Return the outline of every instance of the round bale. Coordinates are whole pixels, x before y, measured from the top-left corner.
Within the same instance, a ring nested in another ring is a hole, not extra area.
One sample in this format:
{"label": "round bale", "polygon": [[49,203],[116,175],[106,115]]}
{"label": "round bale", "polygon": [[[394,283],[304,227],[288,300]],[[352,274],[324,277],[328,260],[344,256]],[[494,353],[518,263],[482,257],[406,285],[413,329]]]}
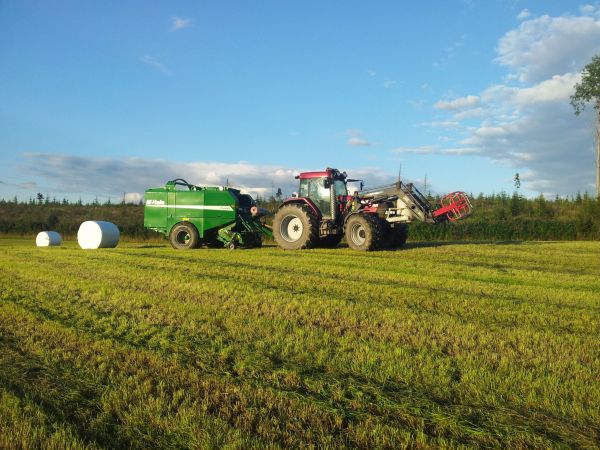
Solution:
{"label": "round bale", "polygon": [[80,225],[77,236],[78,242],[81,248],[86,249],[113,248],[117,246],[120,238],[120,234],[117,226],[111,222],[101,221],[85,221]]}
{"label": "round bale", "polygon": [[61,235],[57,232],[53,231],[44,231],[37,234],[36,239],[36,247],[60,246],[62,243],[62,239]]}

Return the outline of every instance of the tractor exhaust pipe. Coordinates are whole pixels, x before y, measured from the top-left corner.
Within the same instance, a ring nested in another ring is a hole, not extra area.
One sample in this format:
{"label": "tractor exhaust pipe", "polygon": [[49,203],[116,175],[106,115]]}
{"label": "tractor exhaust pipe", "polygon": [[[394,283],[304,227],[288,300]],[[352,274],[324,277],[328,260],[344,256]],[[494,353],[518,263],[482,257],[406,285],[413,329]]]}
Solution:
{"label": "tractor exhaust pipe", "polygon": [[332,222],[335,222],[337,214],[336,206],[337,195],[334,182],[332,182],[330,187],[331,191],[330,202],[331,216]]}

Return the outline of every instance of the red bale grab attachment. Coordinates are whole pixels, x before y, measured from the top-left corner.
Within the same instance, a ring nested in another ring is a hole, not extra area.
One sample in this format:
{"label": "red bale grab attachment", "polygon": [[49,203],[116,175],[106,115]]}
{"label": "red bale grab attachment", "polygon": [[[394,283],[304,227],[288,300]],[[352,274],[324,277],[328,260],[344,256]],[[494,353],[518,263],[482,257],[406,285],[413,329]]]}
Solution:
{"label": "red bale grab attachment", "polygon": [[434,211],[433,215],[437,218],[445,215],[449,221],[454,221],[468,217],[472,211],[472,207],[468,197],[464,192],[458,191],[447,194],[440,199],[441,207]]}

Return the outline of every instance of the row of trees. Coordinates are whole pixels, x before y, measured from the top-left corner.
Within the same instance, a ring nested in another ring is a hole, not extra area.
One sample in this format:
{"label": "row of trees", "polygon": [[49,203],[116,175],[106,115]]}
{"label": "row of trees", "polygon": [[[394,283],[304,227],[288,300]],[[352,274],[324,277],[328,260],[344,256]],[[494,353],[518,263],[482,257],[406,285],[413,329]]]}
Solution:
{"label": "row of trees", "polygon": [[[24,203],[31,205],[54,205],[52,206],[73,204],[80,205],[84,205],[84,203],[81,197],[75,202],[70,201],[66,198],[58,199],[55,197],[46,196],[41,193],[37,193],[35,197],[31,197],[25,201],[20,201],[16,195],[13,199],[9,200],[0,199],[0,202],[6,202],[15,204]],[[102,205],[106,206],[119,205],[134,204],[143,205],[143,200],[139,200],[138,202],[125,202],[125,197],[119,202],[113,202],[109,196],[105,201],[101,202],[96,196],[93,201],[85,203],[87,206],[98,206]]]}
{"label": "row of trees", "polygon": [[[411,239],[424,240],[458,240],[463,239],[486,240],[549,240],[600,239],[600,200],[586,194],[548,200],[542,196],[532,199],[523,197],[517,190],[511,195],[506,193],[471,196],[474,209],[473,216],[461,222],[437,225],[415,224],[411,227]],[[113,204],[54,202],[42,203],[18,202],[14,200],[0,200],[0,233],[19,234],[33,234],[45,230],[55,230],[67,235],[75,235],[80,223],[86,220],[106,220],[116,223],[124,235],[139,238],[145,238],[156,235],[143,229],[143,205]],[[258,199],[259,205],[273,212],[279,207],[279,199],[274,196],[267,199]],[[435,204],[437,199],[430,196],[430,201]]]}

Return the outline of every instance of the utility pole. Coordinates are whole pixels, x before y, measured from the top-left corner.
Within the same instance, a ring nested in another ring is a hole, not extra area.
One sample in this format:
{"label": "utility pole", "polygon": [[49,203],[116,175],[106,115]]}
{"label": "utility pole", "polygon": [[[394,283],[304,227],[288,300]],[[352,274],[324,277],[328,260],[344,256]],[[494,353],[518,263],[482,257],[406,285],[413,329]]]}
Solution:
{"label": "utility pole", "polygon": [[427,194],[427,176],[425,173],[424,180],[424,187],[423,191],[426,196]]}

